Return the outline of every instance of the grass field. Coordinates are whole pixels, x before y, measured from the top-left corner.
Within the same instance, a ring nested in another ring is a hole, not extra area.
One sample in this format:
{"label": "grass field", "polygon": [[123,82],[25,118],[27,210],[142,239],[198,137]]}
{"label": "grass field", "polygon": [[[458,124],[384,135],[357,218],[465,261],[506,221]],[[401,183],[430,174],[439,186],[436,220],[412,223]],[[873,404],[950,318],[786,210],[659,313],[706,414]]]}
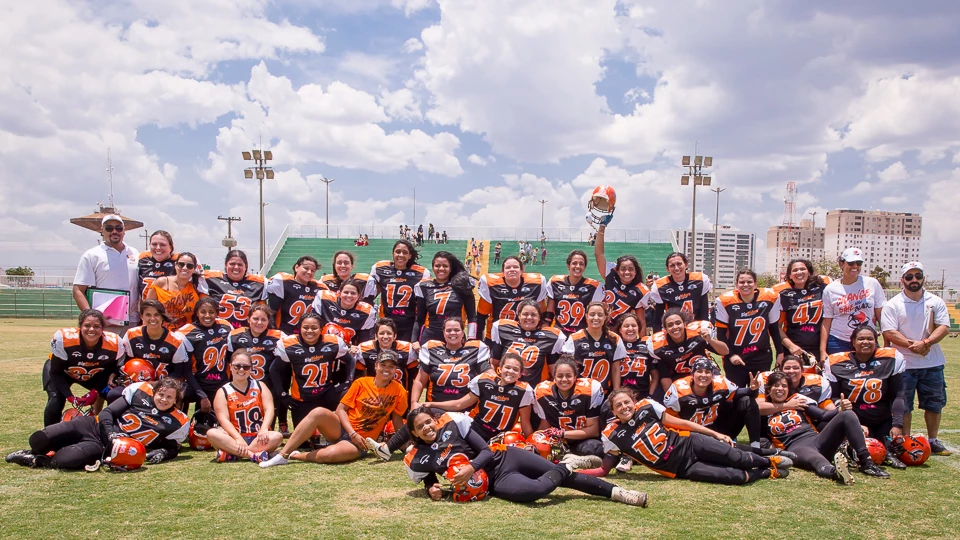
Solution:
{"label": "grass field", "polygon": [[[124,474],[34,470],[0,463],[0,538],[105,537],[145,538],[402,537],[443,538],[531,537],[638,538],[960,538],[960,455],[930,458],[926,466],[891,472],[892,479],[884,481],[856,475],[857,484],[847,488],[800,471],[781,481],[762,481],[747,487],[727,487],[665,480],[637,466],[632,473],[611,476],[613,482],[650,493],[650,509],[637,509],[562,489],[535,504],[519,505],[495,499],[464,505],[431,502],[408,479],[399,460],[383,464],[371,457],[348,465],[332,466],[298,464],[261,471],[254,463],[209,464],[211,454],[187,450],[174,461]],[[40,388],[40,371],[52,332],[70,321],[0,320],[0,453],[25,448],[28,435],[41,426],[45,395]],[[960,400],[957,383],[960,372],[960,340],[946,339],[950,404],[944,415],[942,438],[956,450],[960,445]]]}

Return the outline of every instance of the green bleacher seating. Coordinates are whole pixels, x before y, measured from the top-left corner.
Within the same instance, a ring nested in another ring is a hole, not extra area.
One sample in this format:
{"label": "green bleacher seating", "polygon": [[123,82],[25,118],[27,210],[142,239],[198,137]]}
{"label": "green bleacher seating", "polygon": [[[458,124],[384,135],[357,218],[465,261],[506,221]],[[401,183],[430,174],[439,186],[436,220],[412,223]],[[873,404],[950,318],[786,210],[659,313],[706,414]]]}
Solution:
{"label": "green bleacher seating", "polygon": [[[318,275],[332,272],[332,256],[336,251],[345,250],[352,252],[356,256],[355,271],[367,273],[377,261],[390,259],[395,239],[370,239],[370,246],[356,247],[353,239],[321,238],[288,238],[268,273],[268,277],[280,272],[292,272],[292,266],[301,255],[311,255],[318,259],[322,265]],[[466,252],[467,241],[452,241],[447,244],[437,244],[429,243],[421,248],[418,263],[429,268],[433,255],[440,250],[449,251],[463,260]]]}

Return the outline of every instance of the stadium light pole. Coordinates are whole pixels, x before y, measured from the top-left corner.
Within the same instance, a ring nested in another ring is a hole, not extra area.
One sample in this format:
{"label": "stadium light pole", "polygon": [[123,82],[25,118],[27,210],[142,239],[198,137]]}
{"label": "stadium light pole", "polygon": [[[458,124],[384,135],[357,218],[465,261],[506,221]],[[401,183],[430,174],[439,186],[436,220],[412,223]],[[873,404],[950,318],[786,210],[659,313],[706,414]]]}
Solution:
{"label": "stadium light pole", "polygon": [[541,235],[543,234],[544,228],[544,215],[545,203],[550,202],[547,200],[540,200],[538,201],[541,205]]}
{"label": "stadium light pole", "polygon": [[715,223],[714,227],[715,231],[714,259],[713,274],[713,282],[715,289],[718,285],[717,278],[719,255],[719,209],[719,202],[720,194],[727,189],[725,188],[717,188],[709,190],[716,193],[716,204]]}
{"label": "stadium light pole", "polygon": [[256,177],[259,183],[259,208],[260,230],[259,250],[260,254],[259,261],[261,270],[265,260],[265,229],[263,195],[263,179],[275,179],[274,170],[265,164],[273,159],[272,151],[251,150],[253,151],[243,151],[242,154],[244,161],[254,161],[254,166],[245,168],[244,176],[247,180]]}
{"label": "stadium light pole", "polygon": [[691,161],[691,156],[682,156],[682,166],[687,168],[687,174],[682,175],[681,180],[681,185],[685,186],[690,184],[692,178],[693,182],[692,209],[691,232],[691,259],[690,271],[696,271],[696,226],[695,222],[696,214],[696,188],[698,185],[711,186],[711,176],[703,176],[703,167],[708,168],[712,166],[712,157],[695,155]]}
{"label": "stadium light pole", "polygon": [[326,208],[325,212],[326,216],[326,238],[329,238],[329,185],[335,181],[335,179],[328,179],[324,177],[321,177],[320,181],[326,184],[326,195],[325,199]]}

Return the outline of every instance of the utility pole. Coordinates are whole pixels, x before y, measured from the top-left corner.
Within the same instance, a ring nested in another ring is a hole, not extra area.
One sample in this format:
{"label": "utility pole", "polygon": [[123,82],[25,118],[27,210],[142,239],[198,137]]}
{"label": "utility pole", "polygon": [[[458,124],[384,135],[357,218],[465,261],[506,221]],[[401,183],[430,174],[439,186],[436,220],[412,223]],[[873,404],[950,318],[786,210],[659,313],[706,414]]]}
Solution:
{"label": "utility pole", "polygon": [[713,279],[714,287],[718,287],[717,276],[719,260],[719,200],[720,194],[727,189],[725,188],[717,188],[709,190],[716,193],[716,204],[715,223],[714,227],[715,231],[714,257],[713,274]]}
{"label": "utility pole", "polygon": [[414,186],[413,191],[413,222],[411,227],[415,232],[417,227],[416,218],[416,190]]}
{"label": "utility pole", "polygon": [[544,215],[545,203],[549,201],[547,200],[541,200],[537,201],[541,204],[541,235],[543,235],[544,227]]}
{"label": "utility pole", "polygon": [[144,229],[144,231],[139,236],[145,239],[145,251],[149,251],[149,234],[148,230]]}
{"label": "utility pole", "polygon": [[812,212],[810,212],[810,213],[812,217],[812,228],[816,229],[816,215],[820,212],[814,211]]}
{"label": "utility pole", "polygon": [[326,186],[326,238],[329,238],[329,185],[335,181],[335,179],[328,179],[324,177],[320,179]]}
{"label": "utility pole", "polygon": [[226,237],[222,240],[222,245],[228,249],[228,251],[232,249],[237,246],[237,242],[232,236],[232,222],[237,221],[237,222],[241,221],[241,217],[226,216],[228,217],[218,216],[217,220],[226,221],[228,225],[228,233]]}

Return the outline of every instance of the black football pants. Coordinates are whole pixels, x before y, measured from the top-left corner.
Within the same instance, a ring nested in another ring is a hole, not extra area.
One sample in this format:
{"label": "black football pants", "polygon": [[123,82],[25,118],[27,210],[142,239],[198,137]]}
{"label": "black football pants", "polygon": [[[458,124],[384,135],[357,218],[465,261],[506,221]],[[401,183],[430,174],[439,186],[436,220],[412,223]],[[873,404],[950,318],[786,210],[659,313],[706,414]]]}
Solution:
{"label": "black football pants", "polygon": [[592,495],[610,498],[614,485],[598,478],[577,473],[570,473],[565,466],[553,463],[532,452],[509,446],[505,451],[496,454],[491,475],[491,490],[493,495],[512,502],[525,503],[533,502],[549,494],[561,486]]}
{"label": "black football pants", "polygon": [[88,390],[96,390],[100,393],[106,387],[109,375],[105,372],[86,381],[78,381],[69,377],[63,373],[51,373],[51,362],[47,359],[42,370],[42,385],[48,396],[48,400],[44,410],[44,426],[46,427],[60,422],[67,397],[72,395],[71,385],[77,384]]}
{"label": "black football pants", "polygon": [[688,465],[678,472],[677,477],[695,481],[732,485],[739,485],[754,481],[764,476],[764,469],[770,468],[770,462],[768,458],[730,446],[713,438],[697,433],[691,433],[688,440]]}
{"label": "black football pants", "polygon": [[761,427],[759,410],[755,400],[749,396],[741,396],[733,401],[733,403],[722,406],[712,429],[728,436],[736,441],[741,431],[746,426],[750,442],[759,442],[761,435]]}
{"label": "black football pants", "polygon": [[788,450],[798,455],[797,466],[815,472],[819,477],[832,478],[836,472],[831,459],[845,439],[853,447],[861,463],[866,463],[871,459],[869,452],[866,448],[865,440],[857,417],[853,411],[843,411],[838,414],[826,424],[822,426],[819,433],[814,437],[808,437],[790,446]]}
{"label": "black football pants", "polygon": [[32,434],[29,439],[31,453],[36,454],[42,463],[46,454],[51,451],[55,452],[52,458],[44,465],[51,468],[68,469],[81,469],[87,465],[93,464],[102,457],[105,447],[100,436],[100,430],[94,417],[79,417],[73,421],[56,423]]}

